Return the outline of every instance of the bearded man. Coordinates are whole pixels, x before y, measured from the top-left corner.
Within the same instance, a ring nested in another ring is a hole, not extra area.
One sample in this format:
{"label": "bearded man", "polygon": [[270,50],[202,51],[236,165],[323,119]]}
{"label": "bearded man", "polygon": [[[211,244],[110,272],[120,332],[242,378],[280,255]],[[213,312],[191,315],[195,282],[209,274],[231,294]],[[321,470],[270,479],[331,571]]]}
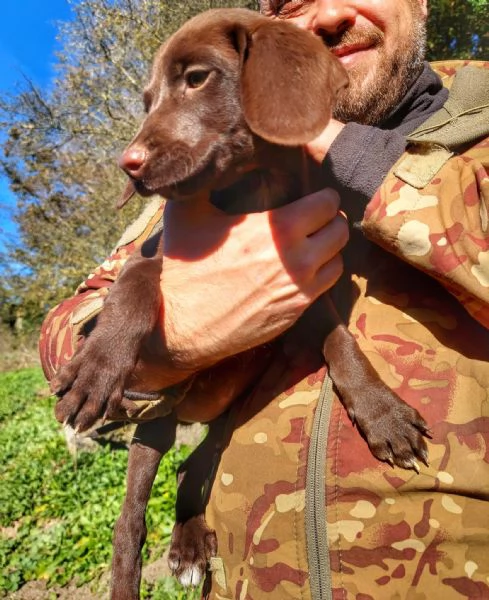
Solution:
{"label": "bearded man", "polygon": [[[404,400],[418,409],[432,428],[429,446],[430,465],[417,474],[388,466],[375,460],[336,398],[325,385],[325,367],[292,335],[282,336],[260,377],[234,369],[233,380],[218,365],[213,377],[197,376],[201,396],[208,389],[208,401],[187,407],[187,417],[204,422],[221,413],[240,394],[240,402],[233,405],[205,516],[218,537],[218,556],[212,559],[211,599],[273,600],[343,598],[369,600],[397,598],[489,598],[489,420],[488,416],[489,360],[489,249],[487,171],[489,156],[485,130],[452,145],[425,143],[423,125],[439,115],[449,96],[439,74],[452,81],[457,64],[438,66],[438,73],[424,60],[427,0],[263,0],[261,11],[272,19],[286,19],[320,36],[349,72],[350,84],[341,94],[332,119],[322,134],[305,148],[330,176],[331,187],[278,209],[234,219],[216,210],[194,221],[190,204],[165,208],[165,266],[161,321],[138,366],[138,389],[149,392],[177,384],[246,349],[265,344],[287,330],[319,295],[333,287],[345,269],[352,299],[349,327],[383,380]],[[129,254],[157,231],[163,209],[158,201],[120,243],[117,253],[91,276],[74,297],[53,310],[43,324],[41,354],[47,378],[72,354],[79,332],[100,309],[107,288]],[[195,260],[192,244],[207,230],[225,241],[216,251]],[[450,122],[463,117],[449,112]],[[348,228],[346,220],[361,227]]]}

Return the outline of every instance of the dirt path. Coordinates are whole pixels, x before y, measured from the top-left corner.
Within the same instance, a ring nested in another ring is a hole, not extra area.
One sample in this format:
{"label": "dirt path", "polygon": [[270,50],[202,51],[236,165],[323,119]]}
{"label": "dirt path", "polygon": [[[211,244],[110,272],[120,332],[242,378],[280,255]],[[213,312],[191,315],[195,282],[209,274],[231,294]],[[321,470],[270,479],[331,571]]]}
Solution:
{"label": "dirt path", "polygon": [[[10,600],[109,600],[109,590],[110,574],[106,573],[96,584],[91,583],[78,587],[71,585],[63,587],[55,586],[47,589],[45,581],[31,581],[24,585],[21,589],[6,597]],[[170,575],[167,564],[167,559],[166,554],[156,561],[143,567],[143,579],[149,583],[153,583],[162,578]]]}

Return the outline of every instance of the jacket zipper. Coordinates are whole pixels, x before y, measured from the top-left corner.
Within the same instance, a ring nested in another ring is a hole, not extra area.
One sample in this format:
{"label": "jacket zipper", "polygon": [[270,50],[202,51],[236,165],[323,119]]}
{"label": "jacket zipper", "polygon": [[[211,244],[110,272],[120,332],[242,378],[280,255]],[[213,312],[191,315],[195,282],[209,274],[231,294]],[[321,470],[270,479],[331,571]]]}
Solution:
{"label": "jacket zipper", "polygon": [[307,547],[307,552],[309,567],[311,596],[312,600],[330,600],[332,596],[332,585],[327,532],[325,484],[326,449],[328,434],[328,427],[330,419],[333,397],[333,386],[331,378],[326,373],[322,386],[314,416],[307,462],[305,520]]}

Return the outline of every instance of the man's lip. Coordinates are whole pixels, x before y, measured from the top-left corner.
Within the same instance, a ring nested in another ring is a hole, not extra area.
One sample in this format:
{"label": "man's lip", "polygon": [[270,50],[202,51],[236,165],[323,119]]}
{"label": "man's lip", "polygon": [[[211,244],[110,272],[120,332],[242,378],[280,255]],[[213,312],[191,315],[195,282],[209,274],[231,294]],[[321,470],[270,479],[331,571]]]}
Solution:
{"label": "man's lip", "polygon": [[336,57],[341,58],[355,53],[361,51],[367,50],[372,48],[372,44],[369,43],[365,44],[347,45],[332,49],[332,52]]}

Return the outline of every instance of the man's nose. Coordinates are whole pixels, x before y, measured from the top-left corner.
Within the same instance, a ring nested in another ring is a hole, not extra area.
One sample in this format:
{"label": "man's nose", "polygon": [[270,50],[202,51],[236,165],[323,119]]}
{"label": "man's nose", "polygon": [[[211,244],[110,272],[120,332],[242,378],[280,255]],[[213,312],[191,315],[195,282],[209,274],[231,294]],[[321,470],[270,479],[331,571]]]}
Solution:
{"label": "man's nose", "polygon": [[342,0],[317,0],[311,8],[312,14],[309,23],[309,27],[313,33],[319,35],[322,33],[329,35],[336,35],[341,33],[345,30],[354,25],[357,15],[357,11],[353,2]]}

